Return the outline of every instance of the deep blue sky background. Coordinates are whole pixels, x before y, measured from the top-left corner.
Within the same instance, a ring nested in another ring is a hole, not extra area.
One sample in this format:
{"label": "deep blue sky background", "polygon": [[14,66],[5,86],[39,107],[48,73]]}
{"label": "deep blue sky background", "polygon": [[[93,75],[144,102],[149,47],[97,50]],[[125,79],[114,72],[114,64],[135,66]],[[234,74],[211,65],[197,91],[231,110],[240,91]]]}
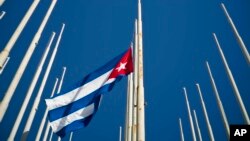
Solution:
{"label": "deep blue sky background", "polygon": [[[246,0],[237,0],[232,1],[224,0],[142,0],[143,35],[144,53],[145,98],[147,105],[145,109],[146,131],[146,141],[159,141],[168,140],[175,141],[180,139],[178,117],[182,117],[185,139],[192,140],[185,101],[182,88],[184,85],[187,89],[191,109],[196,109],[203,139],[209,140],[205,121],[195,83],[200,83],[212,127],[216,140],[227,140],[225,132],[205,65],[205,60],[209,61],[225,110],[228,120],[230,124],[243,124],[244,122],[216,46],[212,36],[212,32],[216,33],[235,79],[248,112],[250,115],[250,89],[249,85],[250,77],[249,67],[243,56],[232,31],[221,8],[219,3],[224,2],[241,36],[250,51],[250,36],[250,2]],[[30,141],[34,140],[45,106],[44,98],[48,98],[53,87],[56,76],[60,77],[63,65],[67,67],[63,89],[77,81],[123,51],[127,49],[133,39],[134,21],[137,16],[137,0],[62,0],[58,0],[54,10],[47,24],[37,47],[12,99],[8,110],[0,126],[0,141],[5,141],[9,134],[40,59],[52,31],[59,33],[63,21],[66,25],[64,33],[50,74],[29,137]],[[126,78],[119,82],[110,93],[104,96],[99,110],[88,127],[75,132],[72,140],[97,141],[101,140],[110,141],[117,141],[119,134],[119,126],[124,126],[125,119],[126,85]],[[42,0],[10,53],[11,59],[4,72],[0,77],[0,100],[3,97],[24,55],[50,4],[51,0]],[[6,0],[0,9],[7,12],[5,16],[0,22],[0,50],[3,49],[27,10],[33,1]],[[40,78],[24,117],[17,135],[16,140],[20,138],[30,109],[42,79]],[[68,140],[68,135],[62,140]],[[49,64],[47,59],[45,65]],[[44,75],[44,69],[41,74]]]}

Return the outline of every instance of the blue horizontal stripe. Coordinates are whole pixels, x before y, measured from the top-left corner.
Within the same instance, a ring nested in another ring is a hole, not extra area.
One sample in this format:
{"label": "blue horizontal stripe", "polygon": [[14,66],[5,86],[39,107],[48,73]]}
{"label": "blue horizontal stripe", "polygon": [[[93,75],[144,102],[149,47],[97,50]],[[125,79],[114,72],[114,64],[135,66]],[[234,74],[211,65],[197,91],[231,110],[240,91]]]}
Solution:
{"label": "blue horizontal stripe", "polygon": [[114,86],[115,83],[121,80],[121,78],[125,75],[119,75],[114,82],[107,84],[103,86],[99,89],[98,89],[90,94],[72,103],[49,111],[49,118],[50,122],[52,122],[56,120],[66,116],[79,110],[91,104],[96,98],[96,97],[100,96],[100,95],[110,91]]}

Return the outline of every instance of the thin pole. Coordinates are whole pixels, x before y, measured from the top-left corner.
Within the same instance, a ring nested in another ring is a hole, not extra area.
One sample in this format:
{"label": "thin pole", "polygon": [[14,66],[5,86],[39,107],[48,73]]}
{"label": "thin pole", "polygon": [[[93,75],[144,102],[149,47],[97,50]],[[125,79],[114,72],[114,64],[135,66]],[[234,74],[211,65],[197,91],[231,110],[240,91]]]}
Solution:
{"label": "thin pole", "polygon": [[221,5],[222,10],[223,8],[224,13],[226,16],[229,23],[230,24],[236,38],[240,47],[241,47],[242,52],[248,64],[249,66],[250,64],[250,56],[246,46],[245,45],[240,35],[237,30],[236,26],[234,25],[233,21],[230,16],[226,8],[222,2]]}
{"label": "thin pole", "polygon": [[122,141],[122,127],[120,125],[119,132],[119,141]]}
{"label": "thin pole", "polygon": [[[38,133],[37,133],[35,141],[39,141],[44,127],[48,113],[48,109],[47,106],[43,117],[41,123],[39,127]],[[54,97],[53,96],[55,92],[55,89],[57,85],[58,78],[56,78],[56,82],[54,86],[53,90],[50,97]]]}
{"label": "thin pole", "polygon": [[[8,89],[4,97],[2,102],[0,104],[0,122],[1,122],[6,111],[9,105],[11,99],[20,80],[23,74],[30,59],[36,47],[41,36],[43,30],[51,14],[55,4],[57,0],[52,0],[52,3],[47,12],[40,26],[31,43],[20,65],[13,79],[10,84]],[[1,61],[1,57],[0,59]]]}
{"label": "thin pole", "polygon": [[237,86],[233,76],[227,62],[223,52],[220,46],[219,42],[215,33],[213,33],[213,36],[216,43],[218,49],[220,53],[221,59],[222,57],[223,63],[225,68],[231,84],[233,88],[234,92],[235,95],[239,105],[245,121],[248,125],[250,124],[250,120],[244,104],[240,95],[240,93]]}
{"label": "thin pole", "polygon": [[73,136],[73,132],[71,132],[70,135],[69,141],[72,141]]}
{"label": "thin pole", "polygon": [[[49,141],[52,141],[53,133],[53,132],[52,130],[50,136]],[[45,140],[44,139],[44,141],[45,141]]]}
{"label": "thin pole", "polygon": [[142,27],[141,10],[141,2],[142,1],[138,0],[138,40],[139,56],[138,60],[139,58],[138,64],[139,62],[138,75],[139,84],[138,87],[138,117],[138,135],[137,137],[138,141],[145,141],[145,110],[144,91],[144,87],[143,70],[143,49],[142,32]]}
{"label": "thin pole", "polygon": [[0,15],[0,20],[3,18],[6,13],[5,11],[2,11]]}
{"label": "thin pole", "polygon": [[125,136],[125,141],[131,141],[132,137],[131,139],[132,129],[132,117],[133,107],[132,109],[133,105],[133,74],[131,73],[128,77],[128,98],[127,102],[128,106],[127,119],[128,117],[127,121],[126,130],[127,130],[125,135],[126,137]]}
{"label": "thin pole", "polygon": [[7,57],[7,58],[3,66],[0,70],[0,76],[2,74],[6,66],[9,61],[10,57]]}
{"label": "thin pole", "polygon": [[127,96],[126,111],[126,117],[125,132],[125,141],[131,141],[131,137],[132,125],[132,114],[133,98],[133,78],[132,73],[128,76],[127,91]]}
{"label": "thin pole", "polygon": [[193,141],[196,141],[196,136],[194,126],[192,117],[190,109],[190,107],[187,95],[186,89],[187,88],[183,87],[185,97],[187,106],[188,113],[189,117],[190,125],[192,133]]}
{"label": "thin pole", "polygon": [[[37,110],[36,110],[38,107],[43,90],[45,86],[47,79],[51,69],[55,56],[57,52],[57,49],[59,45],[64,28],[65,24],[64,25],[63,23],[62,28],[57,41],[51,57],[47,68],[43,79],[37,95],[35,99],[34,103],[30,112],[28,119],[26,123],[25,128],[23,131],[23,134],[21,139],[22,141],[26,141],[27,137],[31,127],[33,121]],[[53,2],[55,1],[57,0],[53,0]]]}
{"label": "thin pole", "polygon": [[[62,85],[63,82],[66,69],[66,67],[63,67],[63,71],[59,85],[57,93],[58,95],[60,93]],[[50,137],[49,141],[53,140],[52,139],[53,133],[52,131]],[[58,141],[61,141],[61,139],[58,135]]]}
{"label": "thin pole", "polygon": [[132,141],[136,141],[137,139],[137,104],[138,88],[138,32],[137,28],[138,24],[137,23],[137,18],[135,21],[135,36],[134,53],[134,70],[133,81],[134,81],[133,85],[134,83],[133,90],[134,88],[133,93],[133,103],[132,110],[133,108],[132,125],[133,123],[132,130]]}
{"label": "thin pole", "polygon": [[[27,23],[37,6],[40,1],[41,0],[34,0],[32,4],[29,8],[25,15],[18,26],[8,42],[4,49],[0,54],[0,69],[3,65],[3,64],[8,56],[9,56],[9,54],[12,48],[19,37],[20,35]],[[0,7],[3,4],[4,0],[3,0],[1,1],[0,2]],[[38,42],[37,40],[36,43]]]}
{"label": "thin pole", "polygon": [[180,135],[181,141],[184,141],[184,135],[183,131],[181,118],[179,118],[179,123],[180,131]]}
{"label": "thin pole", "polygon": [[52,32],[50,39],[48,43],[45,51],[37,68],[36,72],[30,85],[26,95],[23,103],[17,117],[13,127],[10,134],[8,138],[8,140],[14,140],[15,137],[20,124],[24,115],[25,111],[27,107],[33,92],[36,85],[39,77],[40,75],[44,64],[50,49],[50,48],[55,36],[55,32]]}
{"label": "thin pole", "polygon": [[129,133],[128,128],[129,124],[128,126],[129,122],[128,124],[129,120],[129,95],[130,89],[129,91],[130,87],[129,89],[130,85],[129,86],[130,81],[130,75],[128,75],[127,84],[127,92],[126,107],[126,112],[125,117],[126,115],[125,124],[125,131],[124,129],[125,133],[125,138],[124,136],[125,140],[126,141],[128,141],[128,131]]}
{"label": "thin pole", "polygon": [[202,106],[203,111],[206,121],[207,127],[209,132],[209,136],[211,141],[214,141],[214,137],[213,132],[209,119],[206,108],[203,98],[201,90],[199,84],[198,83],[196,84],[198,92],[199,93]]}
{"label": "thin pole", "polygon": [[[62,85],[63,82],[66,69],[66,67],[63,67],[63,71],[59,85],[57,93],[58,95],[60,93]],[[61,137],[58,136],[58,141],[61,141]]]}
{"label": "thin pole", "polygon": [[0,6],[2,6],[2,4],[6,1],[4,0],[0,0]]}
{"label": "thin pole", "polygon": [[[49,127],[49,122],[47,122],[46,129],[45,131],[43,140],[46,141],[49,131],[50,127],[49,129],[50,125]],[[58,78],[56,78],[56,79],[51,95],[52,98],[55,92],[58,81]],[[46,109],[47,111],[47,108]],[[40,125],[40,127],[41,127],[41,126]],[[39,127],[39,129],[40,129],[40,128]]]}
{"label": "thin pole", "polygon": [[66,67],[63,67],[63,71],[59,85],[57,92],[58,95],[60,93],[63,82],[66,69]]}
{"label": "thin pole", "polygon": [[210,77],[210,81],[213,88],[214,93],[216,97],[217,104],[220,110],[221,116],[223,121],[224,127],[225,127],[228,139],[230,139],[230,131],[228,122],[224,109],[222,102],[221,102],[219,94],[214,80],[210,67],[208,62],[206,60],[206,64],[208,72]]}
{"label": "thin pole", "polygon": [[197,117],[196,112],[194,109],[193,112],[195,120],[196,127],[198,132],[199,140],[202,141],[202,138],[200,129]]}

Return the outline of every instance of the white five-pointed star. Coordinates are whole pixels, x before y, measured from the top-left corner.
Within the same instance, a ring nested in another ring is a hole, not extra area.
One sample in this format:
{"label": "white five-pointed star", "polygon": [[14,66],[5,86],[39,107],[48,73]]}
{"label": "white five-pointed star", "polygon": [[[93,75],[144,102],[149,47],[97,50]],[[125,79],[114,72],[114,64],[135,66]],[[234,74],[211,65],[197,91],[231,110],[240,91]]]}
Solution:
{"label": "white five-pointed star", "polygon": [[126,67],[125,67],[127,63],[128,62],[123,63],[121,62],[119,67],[118,67],[115,69],[119,71],[118,72],[122,70],[122,69],[126,69]]}

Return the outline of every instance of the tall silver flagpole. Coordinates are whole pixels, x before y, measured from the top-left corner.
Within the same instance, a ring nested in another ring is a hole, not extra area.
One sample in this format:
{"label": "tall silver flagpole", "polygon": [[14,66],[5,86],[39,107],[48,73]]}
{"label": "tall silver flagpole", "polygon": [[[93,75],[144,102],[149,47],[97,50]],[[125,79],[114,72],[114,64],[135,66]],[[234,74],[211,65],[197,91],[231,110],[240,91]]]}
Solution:
{"label": "tall silver flagpole", "polygon": [[186,89],[187,88],[183,87],[185,97],[187,106],[188,113],[189,117],[190,125],[192,133],[193,141],[196,141],[196,136],[194,126],[192,117],[190,109],[190,107],[187,95]]}
{"label": "tall silver flagpole", "polygon": [[139,82],[138,87],[138,98],[137,96],[138,104],[138,124],[138,135],[137,137],[138,141],[145,141],[145,110],[144,91],[144,87],[143,70],[143,49],[142,32],[142,26],[141,9],[141,2],[142,1],[138,0],[138,46],[139,50],[138,55],[139,55],[138,62],[139,67],[138,70],[138,78]]}
{"label": "tall silver flagpole", "polygon": [[[64,28],[65,24],[63,24],[57,41],[51,57],[48,65],[44,76],[40,87],[38,93],[36,97],[33,105],[29,115],[28,119],[26,123],[25,128],[23,131],[23,134],[21,139],[22,141],[26,141],[28,135],[33,121],[39,104],[41,96],[47,80],[49,74],[54,60],[55,59],[55,55],[56,55],[60,40],[61,40],[61,38]],[[52,0],[54,1],[56,0]]]}
{"label": "tall silver flagpole", "polygon": [[126,118],[125,133],[125,141],[131,141],[132,125],[132,114],[133,110],[132,112],[133,108],[132,110],[133,102],[133,74],[131,73],[128,77],[127,95],[127,103]]}
{"label": "tall silver flagpole", "polygon": [[[61,89],[64,78],[65,73],[66,69],[66,67],[63,67],[63,71],[59,85],[57,93],[58,95],[61,91]],[[58,141],[61,141],[61,137],[58,136]]]}
{"label": "tall silver flagpole", "polygon": [[[63,71],[59,85],[57,93],[58,95],[60,93],[62,85],[63,82],[66,69],[66,67],[63,67]],[[53,140],[52,139],[53,133],[52,131],[50,137],[49,141]],[[58,135],[58,141],[61,141],[61,139]],[[71,136],[73,136],[73,133],[71,132],[72,133]]]}
{"label": "tall silver flagpole", "polygon": [[214,80],[210,67],[208,62],[206,60],[206,64],[208,72],[210,77],[210,81],[212,85],[214,93],[215,93],[217,104],[220,110],[221,116],[224,124],[224,128],[225,127],[228,139],[230,138],[230,133],[228,121],[224,110],[222,102],[221,102],[219,94]]}
{"label": "tall silver flagpole", "polygon": [[245,121],[248,125],[250,124],[250,120],[246,109],[244,104],[240,95],[240,93],[237,86],[233,76],[227,62],[223,52],[220,46],[219,42],[215,33],[213,33],[213,36],[216,43],[218,49],[220,53],[221,59],[222,57],[223,63],[225,68],[231,84],[233,88],[234,92],[235,95],[240,107],[242,113]]}
{"label": "tall silver flagpole", "polygon": [[222,2],[221,5],[221,6],[223,10],[225,15],[226,15],[228,21],[231,26],[232,29],[238,42],[238,43],[240,46],[246,60],[248,64],[249,66],[250,64],[250,56],[246,46],[245,45],[240,35],[237,30],[236,26],[234,25],[233,21],[230,16],[226,8]]}
{"label": "tall silver flagpole", "polygon": [[31,85],[30,85],[24,101],[19,112],[13,127],[9,136],[8,140],[14,140],[15,137],[20,124],[24,115],[25,111],[27,107],[33,92],[36,85],[39,77],[40,75],[44,64],[50,49],[50,48],[55,36],[55,32],[52,32],[52,34],[49,41],[46,49],[37,68],[36,72],[33,78]]}
{"label": "tall silver flagpole", "polygon": [[[35,49],[41,36],[43,30],[50,16],[55,5],[57,1],[58,0],[52,0],[52,2],[41,24],[30,45],[19,67],[13,79],[10,84],[8,89],[4,97],[2,102],[0,104],[0,122],[1,122],[6,111],[9,105],[11,99],[20,80],[24,72],[33,52]],[[2,60],[1,58],[0,60]]]}
{"label": "tall silver flagpole", "polygon": [[0,70],[0,76],[2,74],[6,66],[9,61],[10,57],[7,57],[7,58],[3,66]]}
{"label": "tall silver flagpole", "polygon": [[[48,114],[48,109],[47,106],[43,117],[40,125],[39,128],[35,141],[39,141],[43,130],[43,128],[45,124],[46,119]],[[66,67],[63,67],[63,71],[62,76],[59,87],[63,86],[62,85],[62,82],[64,81],[62,81],[64,77],[66,69]],[[51,93],[51,97],[52,97],[54,93],[55,92]]]}
{"label": "tall silver flagpole", "polygon": [[[34,0],[32,4],[29,8],[25,15],[18,26],[8,42],[4,49],[0,54],[0,67],[1,69],[6,59],[9,55],[9,53],[14,45],[19,36],[26,25],[28,21],[33,13],[37,6],[40,1],[41,0]],[[4,1],[5,0],[0,0],[0,7]]]}
{"label": "tall silver flagpole", "polygon": [[71,132],[70,135],[69,141],[72,141],[73,136],[73,132]]}
{"label": "tall silver flagpole", "polygon": [[2,4],[6,1],[4,0],[0,0],[0,6],[2,6]]}
{"label": "tall silver flagpole", "polygon": [[[47,122],[46,129],[45,131],[43,140],[46,141],[47,139],[47,138],[49,131],[50,127],[49,129],[50,125],[49,127],[49,122]],[[55,92],[58,81],[58,78],[56,78],[56,80],[54,84],[53,90],[52,91],[51,96],[52,98]],[[46,110],[47,110],[47,109],[46,108]]]}
{"label": "tall silver flagpole", "polygon": [[209,136],[211,141],[214,141],[214,137],[213,132],[209,119],[206,108],[203,98],[201,90],[199,84],[198,83],[196,84],[198,92],[199,93],[202,106],[202,107],[206,121],[207,127],[209,132]]}
{"label": "tall silver flagpole", "polygon": [[[51,131],[49,139],[49,141],[52,141],[53,133],[53,131]],[[43,141],[48,141],[44,139]]]}
{"label": "tall silver flagpole", "polygon": [[200,129],[197,117],[196,112],[197,111],[193,110],[194,117],[196,126],[198,132],[199,140],[202,141],[202,138]]}
{"label": "tall silver flagpole", "polygon": [[184,141],[184,136],[182,124],[181,118],[179,118],[179,123],[180,131],[180,135],[181,141]]}
{"label": "tall silver flagpole", "polygon": [[122,141],[122,127],[120,125],[119,132],[119,141]]}
{"label": "tall silver flagpole", "polygon": [[66,69],[66,67],[63,67],[63,71],[59,85],[57,92],[58,95],[60,93],[63,81]]}
{"label": "tall silver flagpole", "polygon": [[132,116],[133,114],[132,121],[132,125],[133,123],[132,130],[132,141],[136,141],[137,139],[137,104],[138,88],[138,29],[137,18],[135,21],[135,33],[134,37],[135,35],[134,52],[134,70],[133,81],[134,81],[133,85],[134,83],[133,90],[134,88],[133,93],[133,105],[132,107],[133,111]]}
{"label": "tall silver flagpole", "polygon": [[5,11],[2,11],[0,15],[0,20],[3,18],[6,13]]}
{"label": "tall silver flagpole", "polygon": [[129,89],[130,87],[129,92],[130,90],[129,95],[129,112],[128,115],[129,113],[128,121],[129,119],[128,126],[128,141],[131,141],[132,137],[131,139],[132,129],[132,120],[133,106],[133,73],[131,73],[129,77],[130,77],[130,82],[129,86],[130,84]]}
{"label": "tall silver flagpole", "polygon": [[130,79],[130,75],[128,75],[127,84],[127,92],[126,107],[126,112],[125,117],[126,115],[125,119],[126,117],[125,122],[125,131],[124,129],[125,133],[125,138],[124,136],[125,140],[126,141],[128,140],[128,125],[129,119],[128,121],[129,115],[129,87],[130,87],[129,83]]}

